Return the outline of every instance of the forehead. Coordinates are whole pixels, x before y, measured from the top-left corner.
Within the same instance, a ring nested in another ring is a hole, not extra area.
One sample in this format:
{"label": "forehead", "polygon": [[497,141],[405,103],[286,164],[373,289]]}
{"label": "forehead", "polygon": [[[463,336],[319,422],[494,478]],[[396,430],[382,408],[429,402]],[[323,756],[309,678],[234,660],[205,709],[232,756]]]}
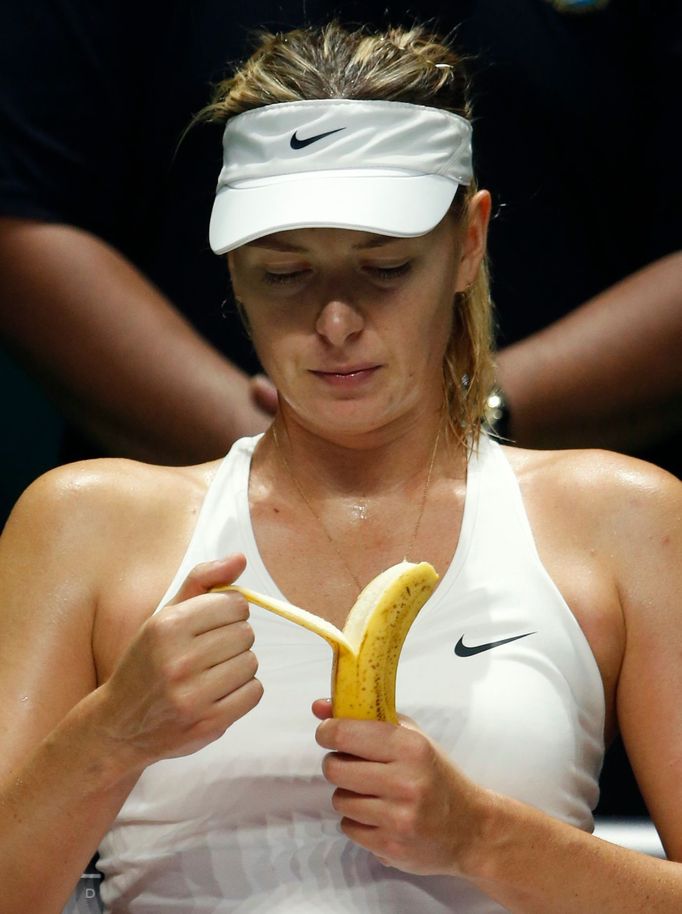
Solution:
{"label": "forehead", "polygon": [[258,252],[307,253],[341,250],[356,252],[379,250],[418,250],[431,247],[439,241],[450,237],[456,229],[456,223],[448,215],[433,229],[424,235],[409,237],[392,236],[353,229],[321,227],[295,229],[273,233],[247,243],[237,250]]}
{"label": "forehead", "polygon": [[359,250],[379,248],[410,241],[416,239],[403,238],[347,229],[333,228],[305,228],[274,233],[254,240],[242,246],[247,249],[259,249],[286,252],[303,252],[319,246],[340,245]]}

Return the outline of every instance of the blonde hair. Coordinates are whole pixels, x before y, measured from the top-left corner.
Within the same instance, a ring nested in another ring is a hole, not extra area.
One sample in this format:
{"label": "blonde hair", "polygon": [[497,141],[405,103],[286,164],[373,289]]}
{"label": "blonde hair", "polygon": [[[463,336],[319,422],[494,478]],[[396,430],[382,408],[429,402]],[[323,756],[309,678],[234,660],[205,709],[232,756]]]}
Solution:
{"label": "blonde hair", "polygon": [[[364,29],[350,31],[334,22],[320,28],[302,28],[282,34],[261,33],[255,53],[231,76],[217,85],[212,102],[198,114],[198,120],[225,121],[243,112],[263,106],[306,99],[343,98],[400,101],[448,110],[470,119],[471,115],[464,60],[440,38],[419,25],[410,29],[394,28],[376,34]],[[487,399],[493,384],[492,322],[487,265],[484,261],[472,286],[455,296],[452,330],[443,360],[443,387],[448,430],[458,442],[476,445],[483,424]],[[450,211],[459,222],[466,217],[467,206],[477,188],[474,183],[459,188]]]}

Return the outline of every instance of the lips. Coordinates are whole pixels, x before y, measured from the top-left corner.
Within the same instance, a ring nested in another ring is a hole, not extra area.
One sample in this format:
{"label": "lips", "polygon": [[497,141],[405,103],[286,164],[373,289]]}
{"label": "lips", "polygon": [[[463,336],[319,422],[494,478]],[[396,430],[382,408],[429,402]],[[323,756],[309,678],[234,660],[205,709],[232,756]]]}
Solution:
{"label": "lips", "polygon": [[360,364],[360,365],[337,367],[339,368],[314,369],[312,373],[320,376],[349,377],[359,375],[376,370],[379,366],[375,364]]}
{"label": "lips", "polygon": [[351,366],[341,366],[337,368],[331,368],[312,370],[312,374],[326,382],[339,385],[348,385],[360,383],[370,378],[382,366],[375,364],[360,364]]}

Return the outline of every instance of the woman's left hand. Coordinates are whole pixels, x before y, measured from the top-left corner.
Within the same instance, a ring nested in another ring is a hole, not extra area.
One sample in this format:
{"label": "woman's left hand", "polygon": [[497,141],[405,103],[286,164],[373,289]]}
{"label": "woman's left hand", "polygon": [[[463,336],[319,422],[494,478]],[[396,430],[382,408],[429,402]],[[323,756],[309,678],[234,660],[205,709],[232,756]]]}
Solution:
{"label": "woman's left hand", "polygon": [[[458,771],[444,754],[413,722],[403,718],[399,726],[382,722],[331,718],[318,725],[316,738],[319,745],[330,750],[323,761],[323,775],[336,788],[332,798],[332,806],[341,816],[341,830],[352,840],[374,854],[383,863],[414,874],[467,875],[467,861],[480,842],[485,820],[485,808],[488,792],[476,785]],[[312,707],[319,718],[330,718],[330,703],[318,700]]]}

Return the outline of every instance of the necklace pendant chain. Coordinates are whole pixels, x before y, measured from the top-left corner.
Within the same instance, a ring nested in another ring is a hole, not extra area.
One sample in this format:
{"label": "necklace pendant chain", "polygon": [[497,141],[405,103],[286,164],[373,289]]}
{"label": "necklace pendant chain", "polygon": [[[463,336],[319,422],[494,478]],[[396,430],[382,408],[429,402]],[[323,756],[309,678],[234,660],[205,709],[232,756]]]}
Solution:
{"label": "necklace pendant chain", "polygon": [[[275,422],[271,427],[276,450],[288,475],[302,500],[323,532],[330,545],[348,574],[355,584],[358,594],[362,591],[363,586],[349,564],[314,507],[293,471],[284,450],[281,446]],[[440,437],[442,424],[439,425],[430,458],[427,474],[421,497],[418,516],[409,545],[404,557],[406,561],[412,554],[416,544],[425,508]]]}

